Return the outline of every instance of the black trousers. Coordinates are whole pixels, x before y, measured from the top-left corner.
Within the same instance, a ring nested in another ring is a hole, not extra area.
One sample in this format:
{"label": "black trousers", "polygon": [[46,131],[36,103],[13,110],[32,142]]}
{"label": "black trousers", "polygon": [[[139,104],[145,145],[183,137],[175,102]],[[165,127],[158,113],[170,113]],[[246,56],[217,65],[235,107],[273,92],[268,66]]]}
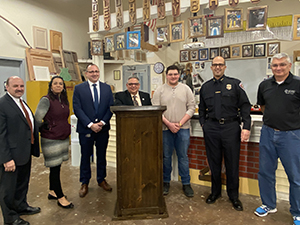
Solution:
{"label": "black trousers", "polygon": [[29,182],[31,165],[31,159],[24,165],[20,166],[16,166],[16,170],[13,172],[6,172],[4,166],[0,164],[0,203],[4,221],[4,223],[11,223],[20,217],[19,216],[18,212],[25,210],[28,206],[27,199],[28,186]]}
{"label": "black trousers", "polygon": [[240,147],[240,141],[241,129],[239,123],[236,121],[220,125],[218,121],[206,121],[203,127],[207,158],[210,167],[212,180],[212,184],[211,191],[213,195],[217,195],[221,194],[221,181],[222,159],[224,155],[225,166],[226,170],[226,181],[227,193],[230,199],[234,200],[238,198],[239,194],[238,192],[239,188],[239,169]]}
{"label": "black trousers", "polygon": [[61,185],[60,177],[60,173],[61,165],[54,167],[50,167],[49,184],[49,189],[54,191],[57,196],[57,198],[62,198],[64,196]]}

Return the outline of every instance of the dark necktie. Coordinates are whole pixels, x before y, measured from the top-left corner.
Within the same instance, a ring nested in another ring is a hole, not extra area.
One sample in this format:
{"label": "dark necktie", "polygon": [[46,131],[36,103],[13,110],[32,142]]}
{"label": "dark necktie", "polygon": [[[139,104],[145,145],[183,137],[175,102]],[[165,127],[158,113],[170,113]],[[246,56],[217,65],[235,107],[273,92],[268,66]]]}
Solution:
{"label": "dark necktie", "polygon": [[221,103],[222,105],[221,100],[221,82],[218,80],[215,85],[216,85],[215,90],[215,115],[216,119],[220,120],[221,118],[221,110],[222,108]]}
{"label": "dark necktie", "polygon": [[137,99],[137,95],[136,97],[134,94],[133,99],[134,106],[139,106]]}
{"label": "dark necktie", "polygon": [[97,84],[92,84],[94,93],[94,106],[96,113],[98,109],[98,94],[97,87],[96,89]]}
{"label": "dark necktie", "polygon": [[20,103],[23,110],[25,114],[26,119],[31,130],[31,144],[34,144],[34,140],[33,131],[32,125],[28,112],[24,106],[24,105],[21,99],[20,98]]}

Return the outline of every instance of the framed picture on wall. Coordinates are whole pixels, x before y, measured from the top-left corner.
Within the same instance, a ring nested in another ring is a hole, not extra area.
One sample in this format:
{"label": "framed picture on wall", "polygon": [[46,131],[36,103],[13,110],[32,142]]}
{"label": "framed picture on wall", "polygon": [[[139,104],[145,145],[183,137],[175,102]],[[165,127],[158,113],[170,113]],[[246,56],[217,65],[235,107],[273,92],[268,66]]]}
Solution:
{"label": "framed picture on wall", "polygon": [[223,16],[216,16],[214,17],[207,17],[206,20],[206,38],[213,38],[222,37],[224,36],[223,25]]}
{"label": "framed picture on wall", "polygon": [[204,48],[206,49],[200,49],[199,52],[199,60],[202,61],[208,60],[209,56],[208,52],[208,48]]}
{"label": "framed picture on wall", "polygon": [[120,80],[121,78],[120,74],[120,70],[114,70],[113,72],[114,76],[114,80]]}
{"label": "framed picture on wall", "polygon": [[115,45],[113,46],[115,46],[115,50],[121,50],[126,49],[126,33],[124,32],[125,33],[120,33],[114,34],[114,41]]}
{"label": "framed picture on wall", "polygon": [[169,25],[165,25],[161,26],[157,26],[155,32],[156,39],[155,37],[156,43],[158,45],[168,43],[169,43],[168,34],[169,36],[168,31]]}
{"label": "framed picture on wall", "polygon": [[242,54],[242,50],[241,45],[234,45],[230,46],[230,57],[233,58],[240,58]]}
{"label": "framed picture on wall", "polygon": [[189,60],[189,50],[181,50],[180,53],[180,62],[188,62]]}
{"label": "framed picture on wall", "polygon": [[270,42],[272,43],[267,43],[267,56],[272,56],[278,53],[280,53],[280,42]]}
{"label": "framed picture on wall", "polygon": [[204,21],[204,16],[196,16],[198,17],[194,17],[188,18],[188,24],[189,38],[193,38],[205,36]]}
{"label": "framed picture on wall", "polygon": [[221,56],[225,59],[230,58],[230,46],[225,46],[227,47],[221,47],[220,50],[220,56]]}
{"label": "framed picture on wall", "polygon": [[293,40],[300,40],[300,14],[296,15],[294,15],[293,30]]}
{"label": "framed picture on wall", "polygon": [[169,24],[170,38],[170,42],[177,42],[184,41],[184,21],[180,21],[178,22],[174,22]]}
{"label": "framed picture on wall", "polygon": [[247,45],[242,45],[242,57],[253,57],[253,44],[249,44]]}
{"label": "framed picture on wall", "polygon": [[190,55],[190,61],[198,61],[198,50],[191,50],[189,51]]}
{"label": "framed picture on wall", "polygon": [[141,35],[140,31],[130,31],[128,32],[127,33],[127,49],[140,49],[141,39]]}
{"label": "framed picture on wall", "polygon": [[211,60],[215,58],[217,56],[219,56],[219,48],[210,48],[210,52],[209,55]]}
{"label": "framed picture on wall", "polygon": [[242,30],[243,28],[243,9],[227,8],[226,8],[224,13],[225,17],[225,30]]}
{"label": "framed picture on wall", "polygon": [[265,30],[266,28],[267,22],[267,18],[268,6],[266,5],[267,6],[252,7],[248,8],[247,11],[247,21],[246,30],[248,31],[261,30]]}
{"label": "framed picture on wall", "polygon": [[114,51],[114,37],[113,35],[109,35],[104,37],[105,45],[105,52],[110,52]]}
{"label": "framed picture on wall", "polygon": [[254,44],[254,57],[262,57],[266,56],[266,43],[257,43],[259,44]]}
{"label": "framed picture on wall", "polygon": [[103,44],[102,40],[92,40],[91,49],[91,54],[94,55],[103,55]]}

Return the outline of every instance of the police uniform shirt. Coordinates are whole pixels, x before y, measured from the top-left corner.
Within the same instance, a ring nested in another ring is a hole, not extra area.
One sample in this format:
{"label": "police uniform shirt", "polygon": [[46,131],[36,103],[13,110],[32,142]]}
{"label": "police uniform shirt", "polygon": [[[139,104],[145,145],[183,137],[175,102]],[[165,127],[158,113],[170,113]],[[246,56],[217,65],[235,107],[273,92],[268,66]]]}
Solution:
{"label": "police uniform shirt", "polygon": [[216,119],[224,118],[225,119],[232,119],[238,117],[238,109],[242,117],[243,125],[243,129],[250,130],[251,124],[251,119],[250,115],[251,105],[244,89],[240,80],[223,75],[219,80],[213,78],[202,85],[200,91],[199,117],[200,123],[202,126],[207,118]]}
{"label": "police uniform shirt", "polygon": [[290,73],[283,83],[279,84],[275,80],[274,76],[260,83],[258,90],[257,100],[257,104],[261,105],[265,105],[265,109],[263,119],[264,124],[272,128],[284,131],[300,129],[300,78]]}

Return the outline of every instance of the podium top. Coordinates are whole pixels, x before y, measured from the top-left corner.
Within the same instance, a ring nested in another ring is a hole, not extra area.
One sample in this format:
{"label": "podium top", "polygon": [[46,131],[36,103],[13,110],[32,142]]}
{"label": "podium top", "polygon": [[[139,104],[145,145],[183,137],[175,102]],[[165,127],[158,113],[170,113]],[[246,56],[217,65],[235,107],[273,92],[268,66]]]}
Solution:
{"label": "podium top", "polygon": [[127,106],[124,105],[120,106],[111,106],[110,109],[113,112],[122,112],[126,111],[130,112],[141,111],[164,111],[168,108],[165,106]]}

